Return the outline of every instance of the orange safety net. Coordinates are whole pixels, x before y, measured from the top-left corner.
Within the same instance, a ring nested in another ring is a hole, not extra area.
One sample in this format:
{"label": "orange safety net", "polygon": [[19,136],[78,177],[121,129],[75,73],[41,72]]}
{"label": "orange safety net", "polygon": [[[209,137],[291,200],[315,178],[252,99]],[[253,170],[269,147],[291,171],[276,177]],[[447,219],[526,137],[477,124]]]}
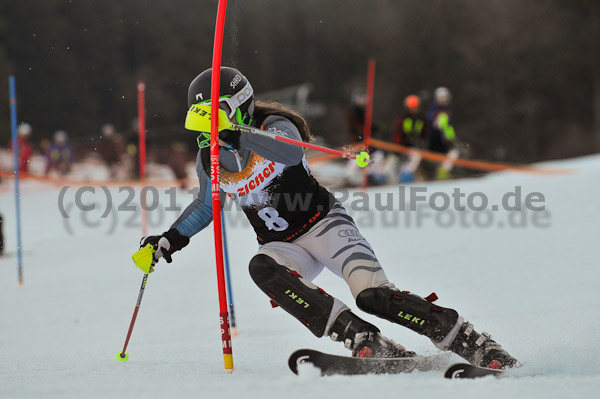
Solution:
{"label": "orange safety net", "polygon": [[[405,154],[416,152],[420,154],[422,158],[432,162],[441,163],[449,159],[454,165],[474,170],[491,172],[504,170],[521,173],[543,175],[550,175],[569,174],[572,170],[536,166],[500,163],[479,160],[453,159],[443,154],[408,147],[375,139],[369,139],[368,145],[366,141],[338,148],[338,150],[350,153],[369,147],[377,148],[382,150]],[[20,177],[50,184],[91,185],[105,185],[109,186],[138,185],[143,184],[138,180],[106,180],[61,178],[42,176],[37,176],[21,172]],[[167,187],[176,184],[196,185],[196,179],[158,179],[146,181],[146,185],[161,186]],[[339,156],[331,154],[313,156],[306,159],[313,164],[338,159]],[[13,178],[14,173],[0,171],[0,177]]]}
{"label": "orange safety net", "polygon": [[454,165],[470,169],[484,171],[494,171],[509,170],[515,172],[533,174],[553,175],[560,174],[567,174],[572,172],[566,169],[549,168],[538,166],[521,165],[472,160],[460,159],[453,159],[443,154],[426,151],[408,147],[375,139],[371,139],[369,143],[370,147],[374,147],[383,150],[406,154],[416,152],[420,154],[422,158],[433,162],[440,163],[450,159]]}

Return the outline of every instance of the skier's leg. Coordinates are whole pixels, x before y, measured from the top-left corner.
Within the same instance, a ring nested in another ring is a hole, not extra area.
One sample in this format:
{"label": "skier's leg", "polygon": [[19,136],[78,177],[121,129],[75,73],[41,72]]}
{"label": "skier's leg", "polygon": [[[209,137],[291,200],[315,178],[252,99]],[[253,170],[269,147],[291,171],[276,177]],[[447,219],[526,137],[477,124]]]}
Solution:
{"label": "skier's leg", "polygon": [[450,350],[474,364],[488,366],[494,361],[500,362],[502,367],[510,367],[517,362],[485,333],[479,334],[474,331],[472,325],[464,321],[455,310],[434,305],[426,299],[406,292],[401,292],[389,282],[370,245],[360,234],[351,217],[347,215],[343,207],[336,205],[332,211],[308,233],[294,242],[308,250],[314,257],[328,268],[345,279],[361,310],[370,313],[406,327],[430,338],[435,345],[443,350]]}
{"label": "skier's leg", "polygon": [[307,276],[315,277],[323,267],[303,249],[293,244],[277,242],[264,245],[252,259],[249,266],[251,276],[255,282],[271,299],[275,303],[300,321],[317,337],[329,336],[335,341],[341,341],[347,347],[352,350],[354,355],[358,355],[367,342],[378,343],[375,349],[369,349],[378,357],[392,356],[397,357],[415,355],[403,348],[380,341],[377,327],[361,319],[350,311],[347,306],[304,278],[300,272],[305,271]]}
{"label": "skier's leg", "polygon": [[[474,331],[473,325],[465,321],[455,310],[435,305],[428,300],[407,292],[401,292],[384,287],[366,289],[357,296],[357,304],[360,309],[406,327],[429,338],[439,349],[452,351],[473,364],[485,367],[500,368],[512,367],[517,364],[517,360],[511,356],[485,332],[480,334]],[[430,299],[435,301],[436,297]]]}
{"label": "skier's leg", "polygon": [[353,220],[346,212],[340,203],[336,203],[331,211],[307,233],[293,242],[305,249],[318,261],[331,271],[345,280],[351,291],[352,295],[356,298],[360,292],[368,288],[383,286],[394,287],[389,281],[370,244],[360,233]]}
{"label": "skier's leg", "polygon": [[[317,261],[342,278],[347,282],[355,298],[363,290],[372,287],[387,286],[394,287],[388,281],[368,242],[361,237],[351,217],[347,215],[341,204],[337,203],[325,218],[316,225],[306,234],[294,241],[295,245],[301,248]],[[370,357],[400,357],[413,356],[415,352],[410,352],[393,341],[379,334],[379,330],[375,328],[370,330],[365,334],[356,334],[349,326],[353,324],[340,315],[338,320],[342,330],[350,328],[351,334],[345,333],[346,338],[341,336],[336,339],[344,341],[350,336],[351,345],[346,341],[346,346],[352,349],[355,356]],[[334,339],[337,332],[335,323],[329,335]],[[354,318],[358,317],[348,312]]]}
{"label": "skier's leg", "polygon": [[262,246],[258,252],[251,260],[249,266],[250,275],[254,281],[269,297],[275,304],[281,307],[300,321],[314,334],[318,337],[322,337],[337,315],[347,308],[342,302],[336,300],[310,282],[320,273],[323,267],[307,252],[291,243],[279,242],[273,242]]}

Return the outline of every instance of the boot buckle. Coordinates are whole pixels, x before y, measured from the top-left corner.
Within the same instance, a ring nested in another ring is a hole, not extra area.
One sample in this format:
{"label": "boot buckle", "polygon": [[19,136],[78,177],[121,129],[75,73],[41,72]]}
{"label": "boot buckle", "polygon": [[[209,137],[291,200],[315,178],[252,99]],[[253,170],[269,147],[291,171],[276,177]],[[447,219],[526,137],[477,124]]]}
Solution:
{"label": "boot buckle", "polygon": [[479,338],[476,340],[475,345],[478,346],[482,346],[484,342],[491,338],[491,336],[490,334],[486,332],[482,332]]}

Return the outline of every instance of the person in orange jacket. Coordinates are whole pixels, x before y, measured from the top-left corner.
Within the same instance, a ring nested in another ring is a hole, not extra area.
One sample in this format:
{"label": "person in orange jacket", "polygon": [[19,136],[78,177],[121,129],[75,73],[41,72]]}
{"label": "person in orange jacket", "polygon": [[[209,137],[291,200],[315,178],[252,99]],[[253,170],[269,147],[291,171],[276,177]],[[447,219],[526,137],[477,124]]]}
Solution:
{"label": "person in orange jacket", "polygon": [[[406,147],[413,147],[419,149],[424,148],[428,130],[428,126],[425,115],[421,109],[421,102],[419,97],[415,95],[408,95],[404,101],[404,111],[402,117],[396,120],[395,125],[395,133],[394,140],[396,143]],[[420,151],[411,151],[408,155],[406,162],[402,165],[399,177],[399,182],[404,183],[413,182],[415,179],[414,175],[420,164],[422,157]]]}

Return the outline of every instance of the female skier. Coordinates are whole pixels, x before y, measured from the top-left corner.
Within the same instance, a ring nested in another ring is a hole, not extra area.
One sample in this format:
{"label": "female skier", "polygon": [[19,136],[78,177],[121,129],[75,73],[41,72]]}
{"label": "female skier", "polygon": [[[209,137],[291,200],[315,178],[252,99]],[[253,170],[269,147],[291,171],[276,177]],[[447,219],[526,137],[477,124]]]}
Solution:
{"label": "female skier", "polygon": [[[475,365],[497,368],[508,368],[517,362],[485,333],[480,334],[454,310],[434,305],[431,296],[425,299],[397,289],[387,278],[373,250],[344,208],[311,174],[302,147],[254,134],[223,130],[219,133],[221,177],[221,193],[238,202],[256,232],[259,245],[257,254],[250,260],[249,271],[252,278],[274,303],[296,318],[318,337],[329,336],[335,341],[340,341],[358,357],[410,357],[416,355],[382,335],[377,327],[359,318],[346,305],[311,282],[325,267],[346,281],[360,309],[408,328],[431,339],[438,348],[452,351]],[[311,135],[305,120],[298,114],[276,103],[255,102],[251,84],[243,74],[234,68],[222,67],[219,106],[227,113],[231,121],[240,125],[249,125],[294,139],[310,141]],[[210,134],[203,133],[198,138],[197,172],[200,186],[199,195],[163,235],[143,237],[141,247],[151,244],[156,248],[153,264],[163,257],[170,263],[172,254],[186,246],[192,236],[206,227],[212,220],[210,180]],[[192,80],[188,93],[188,106],[210,103],[212,69],[208,69]]]}

